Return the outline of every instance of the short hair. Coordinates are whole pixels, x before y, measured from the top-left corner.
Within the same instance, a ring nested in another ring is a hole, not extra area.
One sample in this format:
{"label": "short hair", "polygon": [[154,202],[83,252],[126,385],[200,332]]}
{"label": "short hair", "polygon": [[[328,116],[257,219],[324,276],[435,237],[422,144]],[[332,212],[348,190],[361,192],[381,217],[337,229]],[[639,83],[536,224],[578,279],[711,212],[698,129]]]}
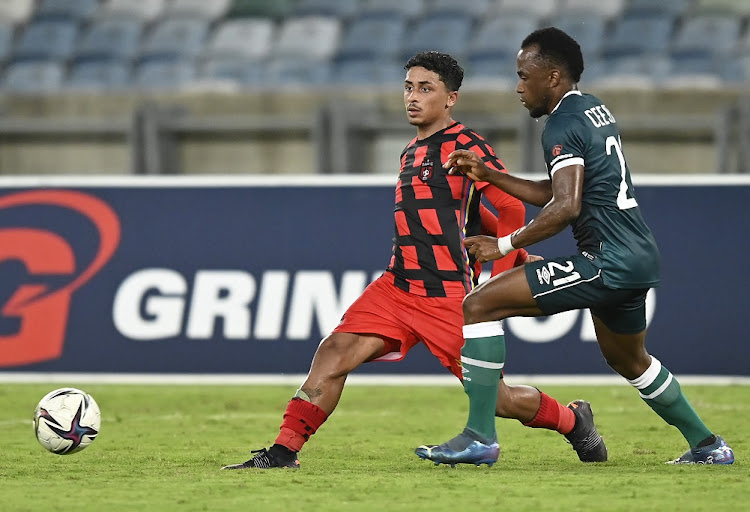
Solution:
{"label": "short hair", "polygon": [[405,70],[419,66],[436,73],[449,91],[458,91],[462,83],[464,72],[463,68],[459,65],[455,58],[445,53],[434,51],[426,51],[418,53],[408,60],[404,67]]}
{"label": "short hair", "polygon": [[563,31],[555,27],[548,27],[539,29],[533,32],[526,37],[520,47],[524,49],[535,44],[539,49],[538,53],[540,58],[548,65],[555,66],[559,66],[565,69],[570,77],[574,82],[578,82],[584,69],[584,65],[582,53],[580,46],[573,38]]}

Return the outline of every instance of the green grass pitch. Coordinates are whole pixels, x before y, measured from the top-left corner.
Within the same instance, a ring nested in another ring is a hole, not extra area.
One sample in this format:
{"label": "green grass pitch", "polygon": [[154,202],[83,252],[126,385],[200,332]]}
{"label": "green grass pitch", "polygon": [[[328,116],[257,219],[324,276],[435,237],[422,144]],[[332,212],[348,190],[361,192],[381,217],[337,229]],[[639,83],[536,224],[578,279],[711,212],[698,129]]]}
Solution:
{"label": "green grass pitch", "polygon": [[85,451],[64,457],[45,452],[34,438],[30,421],[36,402],[47,392],[63,385],[5,384],[0,389],[0,507],[1,511],[64,510],[138,511],[239,510],[270,511],[447,511],[464,510],[549,511],[635,511],[750,510],[750,472],[746,457],[750,446],[750,386],[683,386],[689,398],[710,427],[732,444],[738,461],[732,466],[667,466],[663,462],[682,453],[687,446],[677,430],[662,423],[629,386],[543,386],[542,390],[564,402],[583,397],[592,402],[598,427],[609,447],[610,459],[607,463],[583,465],[559,434],[525,427],[512,420],[497,420],[502,452],[496,466],[435,466],[414,456],[413,449],[421,443],[445,441],[464,426],[468,402],[459,385],[438,387],[352,386],[346,388],[339,408],[301,452],[301,470],[219,471],[220,466],[249,459],[250,450],[268,446],[275,437],[284,405],[296,388],[289,386],[259,386],[77,385],[93,395],[102,409],[101,436]]}

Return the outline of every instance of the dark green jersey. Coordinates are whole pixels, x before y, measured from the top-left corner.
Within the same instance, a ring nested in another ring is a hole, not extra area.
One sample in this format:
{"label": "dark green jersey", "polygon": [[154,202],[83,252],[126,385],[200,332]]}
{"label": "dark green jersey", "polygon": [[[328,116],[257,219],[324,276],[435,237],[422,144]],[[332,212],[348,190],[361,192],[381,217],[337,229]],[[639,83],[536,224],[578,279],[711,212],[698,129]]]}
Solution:
{"label": "dark green jersey", "polygon": [[660,257],[653,235],[644,220],[634,194],[630,173],[624,158],[618,128],[615,119],[602,101],[591,95],[571,90],[547,118],[542,137],[544,154],[550,178],[558,170],[567,166],[579,164],[584,166],[584,178],[581,213],[572,226],[579,250],[601,268],[603,283],[610,288],[649,288],[659,285]]}

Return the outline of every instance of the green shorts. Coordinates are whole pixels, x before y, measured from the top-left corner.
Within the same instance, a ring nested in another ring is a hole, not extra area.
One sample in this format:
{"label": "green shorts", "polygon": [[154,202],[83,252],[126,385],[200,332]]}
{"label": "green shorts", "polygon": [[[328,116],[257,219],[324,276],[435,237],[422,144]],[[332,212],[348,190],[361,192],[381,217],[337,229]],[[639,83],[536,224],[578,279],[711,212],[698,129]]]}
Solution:
{"label": "green shorts", "polygon": [[637,334],[646,328],[645,300],[648,289],[615,289],[606,287],[602,282],[601,269],[596,266],[587,258],[580,254],[567,257],[561,257],[525,264],[526,277],[537,305],[546,316],[565,311],[587,308],[611,330],[620,334]]}

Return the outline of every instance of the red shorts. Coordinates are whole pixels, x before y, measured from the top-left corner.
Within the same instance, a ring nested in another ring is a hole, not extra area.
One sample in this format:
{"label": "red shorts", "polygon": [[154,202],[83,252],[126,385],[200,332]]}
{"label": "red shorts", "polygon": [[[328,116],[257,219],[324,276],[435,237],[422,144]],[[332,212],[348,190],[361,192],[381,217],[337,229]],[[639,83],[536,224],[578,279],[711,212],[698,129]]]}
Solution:
{"label": "red shorts", "polygon": [[411,294],[402,290],[394,285],[394,276],[389,272],[385,272],[382,276],[370,284],[363,293],[346,311],[340,323],[333,331],[357,334],[372,334],[382,337],[386,343],[386,350],[376,361],[401,361],[410,349],[419,342],[423,342],[432,354],[436,356],[444,366],[461,380],[460,352],[464,342],[462,331],[463,321],[462,305],[463,297],[427,297]]}

